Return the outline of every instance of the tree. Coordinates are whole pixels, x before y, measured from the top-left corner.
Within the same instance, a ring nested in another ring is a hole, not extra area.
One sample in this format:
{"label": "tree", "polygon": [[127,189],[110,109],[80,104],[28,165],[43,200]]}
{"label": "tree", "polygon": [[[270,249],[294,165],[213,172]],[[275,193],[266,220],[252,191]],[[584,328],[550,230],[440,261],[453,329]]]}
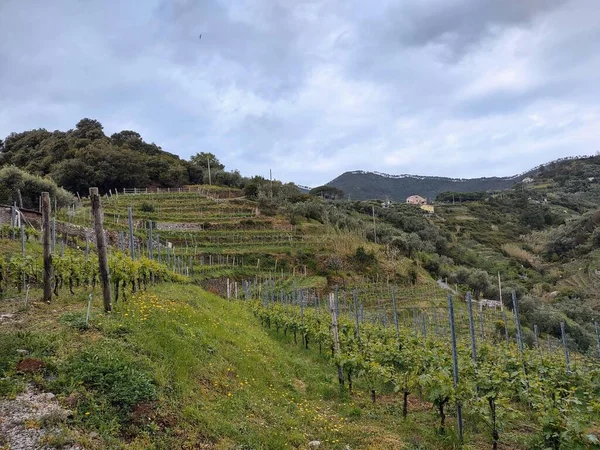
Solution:
{"label": "tree", "polygon": [[188,162],[186,165],[187,167],[188,177],[190,184],[202,184],[204,177],[204,169],[202,167]]}
{"label": "tree", "polygon": [[336,200],[344,198],[344,192],[336,187],[324,185],[311,189],[309,194],[315,196],[320,196],[326,199]]}
{"label": "tree", "polygon": [[542,229],[546,222],[545,214],[544,213],[544,209],[538,206],[528,205],[527,207],[521,215],[520,220],[523,225],[530,227],[534,229]]}
{"label": "tree", "polygon": [[161,185],[168,187],[175,187],[180,186],[186,182],[187,178],[187,172],[186,168],[180,165],[169,165],[168,169],[159,176],[159,180]]}
{"label": "tree", "polygon": [[92,140],[100,139],[105,137],[102,124],[98,121],[94,119],[84,118],[79,121],[76,125],[76,129],[73,133],[76,137],[81,138]]}
{"label": "tree", "polygon": [[16,191],[20,191],[24,207],[33,209],[38,207],[38,201],[42,191],[49,192],[51,197],[56,200],[59,207],[63,207],[72,203],[74,199],[72,195],[63,189],[58,187],[52,180],[33,175],[26,172],[13,166],[8,166],[0,169],[0,203],[7,204],[12,204],[16,199]]}
{"label": "tree", "polygon": [[258,198],[259,190],[259,185],[254,181],[251,182],[246,184],[243,191],[245,197],[251,200],[255,200]]}
{"label": "tree", "polygon": [[78,159],[68,159],[57,164],[53,172],[52,177],[59,185],[72,192],[77,192],[84,193],[89,190],[89,187],[94,186],[94,174],[92,168],[88,166],[82,161]]}
{"label": "tree", "polygon": [[478,299],[481,293],[485,292],[489,288],[491,284],[490,277],[486,272],[480,269],[473,269],[469,274],[467,281],[468,285],[473,289],[473,295],[474,299]]}
{"label": "tree", "polygon": [[214,154],[209,152],[201,152],[194,155],[189,159],[191,164],[205,168],[207,168],[209,161],[210,163],[210,168],[211,172],[216,172],[224,170],[225,166],[222,164],[220,162]]}
{"label": "tree", "polygon": [[215,182],[217,174],[223,171],[225,166],[221,163],[214,154],[207,152],[201,152],[191,156],[189,163],[196,171],[194,175],[200,183],[209,184]]}
{"label": "tree", "polygon": [[123,130],[123,131],[113,134],[110,138],[113,144],[118,146],[122,146],[129,142],[134,141],[132,142],[142,141],[141,135],[134,131],[127,130]]}
{"label": "tree", "polygon": [[120,147],[125,147],[135,151],[152,155],[157,155],[163,153],[160,147],[153,143],[151,144],[144,142],[140,134],[134,131],[128,130],[124,130],[120,132],[111,135],[110,139],[113,144]]}
{"label": "tree", "polygon": [[226,171],[217,171],[214,175],[212,181],[216,184],[223,186],[236,187],[242,186],[242,177],[239,171],[235,170],[230,172]]}

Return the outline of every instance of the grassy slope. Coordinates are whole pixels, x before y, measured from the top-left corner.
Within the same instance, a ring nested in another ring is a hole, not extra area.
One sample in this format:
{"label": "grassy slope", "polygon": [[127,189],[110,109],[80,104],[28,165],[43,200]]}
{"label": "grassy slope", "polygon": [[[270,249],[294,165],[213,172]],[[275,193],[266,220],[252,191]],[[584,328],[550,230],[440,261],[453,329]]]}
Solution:
{"label": "grassy slope", "polygon": [[[304,448],[313,439],[321,440],[325,449],[363,448],[382,449],[405,448],[452,448],[452,437],[443,438],[435,433],[436,419],[426,404],[417,401],[412,405],[408,421],[401,420],[399,396],[383,396],[377,405],[372,405],[359,386],[352,398],[338,392],[333,367],[315,350],[307,351],[293,345],[290,339],[262,328],[243,303],[229,303],[194,286],[162,285],[119,304],[114,314],[106,316],[96,311],[92,318],[90,329],[79,331],[85,305],[85,292],[49,305],[35,303],[29,311],[18,313],[19,323],[0,325],[0,369],[7,378],[0,383],[3,394],[12,394],[22,386],[26,379],[13,370],[19,358],[16,349],[25,349],[48,364],[43,375],[29,376],[43,389],[57,393],[61,399],[70,401],[75,413],[67,436],[49,438],[51,442],[79,441],[89,448],[183,448],[262,449]],[[468,430],[469,449],[487,446],[485,438]],[[504,435],[510,448],[520,448],[518,433],[508,431]],[[153,380],[157,388],[147,396],[148,380]],[[87,433],[96,430],[102,438],[90,439]],[[135,411],[121,407],[129,402]]]}

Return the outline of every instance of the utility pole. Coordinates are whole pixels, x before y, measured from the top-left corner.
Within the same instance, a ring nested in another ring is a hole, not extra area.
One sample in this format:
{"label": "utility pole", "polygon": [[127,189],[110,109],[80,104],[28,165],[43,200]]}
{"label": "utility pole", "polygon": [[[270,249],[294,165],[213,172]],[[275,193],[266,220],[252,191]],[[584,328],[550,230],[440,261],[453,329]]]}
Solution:
{"label": "utility pole", "polygon": [[374,242],[377,243],[376,227],[375,218],[375,213],[374,206],[372,206],[372,214],[373,224],[374,238]]}
{"label": "utility pole", "polygon": [[211,175],[210,164],[210,154],[207,158],[208,173],[209,179],[209,185],[212,185]]}
{"label": "utility pole", "polygon": [[501,281],[500,272],[498,272],[498,277],[499,295],[499,299],[501,306],[501,311],[505,310],[504,309],[503,307],[502,292]]}

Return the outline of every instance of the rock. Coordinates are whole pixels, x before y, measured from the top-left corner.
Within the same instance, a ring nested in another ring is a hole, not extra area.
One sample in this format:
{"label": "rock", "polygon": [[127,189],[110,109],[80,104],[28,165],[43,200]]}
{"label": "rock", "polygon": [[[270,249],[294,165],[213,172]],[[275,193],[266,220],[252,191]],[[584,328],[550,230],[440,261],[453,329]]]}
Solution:
{"label": "rock", "polygon": [[75,392],[73,392],[64,400],[67,405],[72,408],[76,407],[79,402],[79,395]]}
{"label": "rock", "polygon": [[[29,384],[25,390],[14,399],[0,399],[0,448],[8,448],[15,450],[51,449],[52,447],[45,445],[44,440],[49,434],[59,435],[63,432],[62,427],[66,419],[72,412],[61,407],[52,393],[39,393],[34,390],[33,385]],[[60,447],[66,450],[83,450],[80,446],[76,445]],[[28,426],[27,423],[34,423],[39,425],[34,427]]]}
{"label": "rock", "polygon": [[93,440],[93,439],[97,439],[99,436],[100,435],[96,432],[92,432],[89,434],[89,438]]}
{"label": "rock", "polygon": [[27,358],[22,360],[17,364],[16,369],[18,372],[25,373],[32,373],[41,371],[45,366],[44,362],[38,359],[34,358]]}
{"label": "rock", "polygon": [[17,349],[16,352],[20,355],[24,356],[29,354],[29,351],[25,349]]}
{"label": "rock", "polygon": [[552,292],[548,295],[552,298],[556,298],[559,294],[559,292],[558,291],[554,291]]}
{"label": "rock", "polygon": [[316,449],[320,447],[321,443],[321,441],[315,440],[308,442],[308,447],[311,449]]}

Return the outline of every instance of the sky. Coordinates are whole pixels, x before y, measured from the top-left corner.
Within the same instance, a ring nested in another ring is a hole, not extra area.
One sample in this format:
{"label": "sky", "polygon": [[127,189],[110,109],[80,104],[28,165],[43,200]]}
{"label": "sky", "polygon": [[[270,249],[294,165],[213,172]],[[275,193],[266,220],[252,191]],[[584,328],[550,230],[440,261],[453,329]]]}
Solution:
{"label": "sky", "polygon": [[84,116],[101,121],[107,134],[126,129],[138,131],[144,139],[186,159],[199,151],[214,152],[227,169],[239,169],[243,175],[268,175],[271,168],[275,178],[310,186],[320,185],[351,169],[389,173],[470,177],[512,175],[559,157],[597,153],[600,149],[600,8],[597,0],[235,0],[0,0],[0,136],[36,128],[69,130]]}

